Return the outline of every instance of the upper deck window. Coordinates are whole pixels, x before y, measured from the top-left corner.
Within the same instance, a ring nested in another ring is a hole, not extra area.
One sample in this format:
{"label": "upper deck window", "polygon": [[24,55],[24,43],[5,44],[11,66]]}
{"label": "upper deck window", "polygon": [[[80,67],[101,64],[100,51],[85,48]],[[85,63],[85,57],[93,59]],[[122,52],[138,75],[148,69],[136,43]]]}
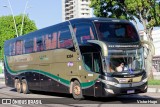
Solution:
{"label": "upper deck window", "polygon": [[10,42],[9,49],[9,55],[15,55],[15,42],[11,43]]}
{"label": "upper deck window", "polygon": [[23,41],[16,41],[16,55],[21,55],[23,52]]}
{"label": "upper deck window", "polygon": [[25,53],[32,53],[33,51],[33,39],[27,39],[25,42]]}
{"label": "upper deck window", "polygon": [[64,27],[63,27],[59,29],[58,34],[58,48],[66,48],[73,47],[73,42],[71,34],[68,26]]}
{"label": "upper deck window", "polygon": [[133,26],[132,24],[128,23],[107,22],[95,22],[95,24],[98,35],[99,40],[109,42],[117,42],[126,43],[135,42],[139,41],[139,38],[136,30]]}
{"label": "upper deck window", "polygon": [[79,44],[84,44],[88,41],[86,40],[93,40],[95,38],[94,35],[92,27],[93,26],[89,23],[77,23],[79,24],[75,24],[74,29],[75,35],[76,33],[77,40]]}

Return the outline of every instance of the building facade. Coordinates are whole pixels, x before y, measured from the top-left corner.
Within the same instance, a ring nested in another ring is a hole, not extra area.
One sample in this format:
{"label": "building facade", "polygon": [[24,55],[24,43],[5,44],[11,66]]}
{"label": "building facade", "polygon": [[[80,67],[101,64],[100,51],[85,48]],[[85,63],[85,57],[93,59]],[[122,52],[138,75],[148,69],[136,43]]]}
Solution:
{"label": "building facade", "polygon": [[153,43],[155,47],[155,56],[160,56],[160,29],[158,30],[154,30],[152,34],[153,42]]}
{"label": "building facade", "polygon": [[64,21],[75,18],[83,18],[92,17],[92,10],[89,6],[90,2],[90,0],[62,0],[62,20]]}
{"label": "building facade", "polygon": [[155,47],[155,54],[153,58],[153,65],[156,71],[159,72],[160,72],[160,29],[158,30],[154,30],[152,34],[153,42],[153,43]]}
{"label": "building facade", "polygon": [[[152,35],[153,42],[155,49],[155,55],[153,57],[153,68],[154,66],[153,71],[160,72],[160,29],[157,30],[153,30]],[[144,32],[145,31],[139,31],[140,37],[141,39],[146,40],[147,40],[147,38]]]}

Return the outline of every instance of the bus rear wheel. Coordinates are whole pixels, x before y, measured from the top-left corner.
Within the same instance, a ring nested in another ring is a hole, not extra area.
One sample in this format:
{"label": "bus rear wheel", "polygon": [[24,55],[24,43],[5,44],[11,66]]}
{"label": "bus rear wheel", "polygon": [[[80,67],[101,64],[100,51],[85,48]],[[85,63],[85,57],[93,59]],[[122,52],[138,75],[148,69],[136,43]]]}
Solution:
{"label": "bus rear wheel", "polygon": [[22,82],[22,91],[24,94],[28,94],[29,92],[28,85],[26,79],[23,79]]}
{"label": "bus rear wheel", "polygon": [[22,93],[22,87],[21,83],[19,79],[17,79],[15,80],[16,84],[15,82],[16,89],[18,93]]}
{"label": "bus rear wheel", "polygon": [[14,88],[18,87],[17,86],[17,83],[18,79],[15,79],[14,84]]}
{"label": "bus rear wheel", "polygon": [[80,84],[76,79],[73,83],[72,88],[72,94],[74,99],[79,100],[83,99],[84,98],[82,92],[82,90]]}

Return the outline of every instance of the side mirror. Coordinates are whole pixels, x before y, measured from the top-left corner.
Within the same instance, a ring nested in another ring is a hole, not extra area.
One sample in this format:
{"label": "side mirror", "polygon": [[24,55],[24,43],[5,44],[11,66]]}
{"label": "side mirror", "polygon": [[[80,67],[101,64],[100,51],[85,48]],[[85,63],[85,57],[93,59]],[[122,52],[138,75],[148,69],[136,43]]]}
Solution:
{"label": "side mirror", "polygon": [[143,47],[144,53],[144,57],[146,60],[149,53],[149,49],[147,47]]}
{"label": "side mirror", "polygon": [[108,56],[108,50],[107,45],[103,42],[96,40],[89,40],[86,42],[90,42],[88,43],[99,45],[101,47],[103,56],[106,57]]}
{"label": "side mirror", "polygon": [[155,48],[153,43],[145,40],[141,40],[141,44],[144,48],[144,55],[145,53],[147,57],[149,53],[150,51],[153,56],[155,53]]}

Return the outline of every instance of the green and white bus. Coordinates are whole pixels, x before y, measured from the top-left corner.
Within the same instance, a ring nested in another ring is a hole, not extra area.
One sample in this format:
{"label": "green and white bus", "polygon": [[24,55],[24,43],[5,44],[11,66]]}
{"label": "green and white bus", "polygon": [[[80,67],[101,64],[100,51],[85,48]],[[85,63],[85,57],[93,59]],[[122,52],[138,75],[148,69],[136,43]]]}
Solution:
{"label": "green and white bus", "polygon": [[104,18],[80,18],[78,19],[74,19],[55,25],[6,41],[5,44],[4,62],[5,82],[6,86],[15,87],[17,92],[27,94],[31,90],[37,90],[42,91],[64,93],[68,93],[73,94],[74,99],[80,99],[85,96],[104,97],[126,94],[141,93],[147,92],[147,74],[145,69],[144,56],[144,49],[140,40],[137,32],[134,26],[129,22],[125,20],[112,19]]}

